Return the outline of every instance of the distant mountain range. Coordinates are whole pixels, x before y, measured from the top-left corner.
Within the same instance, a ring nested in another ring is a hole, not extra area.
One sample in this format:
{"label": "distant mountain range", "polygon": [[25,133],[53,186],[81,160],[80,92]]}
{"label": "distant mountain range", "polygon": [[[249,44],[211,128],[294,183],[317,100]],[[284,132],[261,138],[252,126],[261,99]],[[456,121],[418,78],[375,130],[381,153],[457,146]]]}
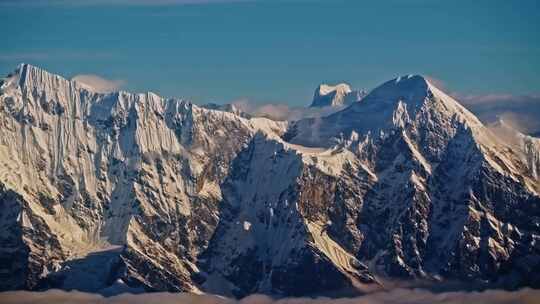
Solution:
{"label": "distant mountain range", "polygon": [[127,92],[97,93],[89,87],[24,63],[0,83],[0,290],[60,288],[114,294],[126,291],[168,291],[207,292],[238,297],[253,293],[289,296],[327,294],[376,286],[383,288],[387,279],[417,279],[432,282],[457,281],[512,289],[523,286],[540,287],[540,139],[518,133],[503,122],[487,127],[456,101],[421,76],[406,76],[388,81],[365,95],[343,84],[335,86],[321,85],[316,91],[312,106],[346,106],[334,114],[291,122],[249,116],[232,106],[198,106],[181,99],[166,99],[152,93],[132,94]]}

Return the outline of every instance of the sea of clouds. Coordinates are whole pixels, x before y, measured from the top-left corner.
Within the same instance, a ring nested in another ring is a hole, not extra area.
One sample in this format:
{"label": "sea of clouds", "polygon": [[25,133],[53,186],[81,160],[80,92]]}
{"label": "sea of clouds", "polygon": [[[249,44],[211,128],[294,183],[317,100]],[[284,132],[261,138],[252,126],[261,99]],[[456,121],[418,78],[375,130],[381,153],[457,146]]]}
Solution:
{"label": "sea of clouds", "polygon": [[459,291],[436,293],[423,289],[413,289],[398,288],[388,291],[381,291],[354,298],[288,298],[276,299],[263,295],[252,295],[240,300],[236,300],[213,295],[197,295],[185,293],[159,293],[125,294],[109,297],[104,297],[98,294],[70,291],[52,290],[41,292],[15,291],[0,293],[0,303],[7,304],[23,303],[42,304],[49,303],[68,304],[90,303],[103,304],[144,304],[148,303],[171,304],[270,304],[381,304],[402,304],[407,303],[430,304],[470,303],[481,304],[500,304],[523,303],[532,304],[540,302],[540,291],[526,288],[516,291],[490,290],[478,292],[465,292]]}

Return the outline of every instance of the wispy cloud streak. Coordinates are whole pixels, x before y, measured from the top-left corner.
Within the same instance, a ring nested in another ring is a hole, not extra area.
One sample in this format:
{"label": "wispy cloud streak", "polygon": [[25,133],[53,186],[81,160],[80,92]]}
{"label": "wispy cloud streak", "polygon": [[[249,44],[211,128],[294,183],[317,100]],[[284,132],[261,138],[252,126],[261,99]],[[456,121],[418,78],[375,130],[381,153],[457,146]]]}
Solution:
{"label": "wispy cloud streak", "polygon": [[89,88],[94,91],[103,93],[108,92],[117,91],[126,84],[126,80],[112,80],[106,79],[97,75],[89,74],[81,74],[73,77],[72,80],[78,82],[84,86]]}
{"label": "wispy cloud streak", "polygon": [[521,132],[536,136],[540,135],[540,96],[536,95],[522,95],[500,94],[472,95],[466,95],[454,94],[456,99],[458,100],[466,107],[478,116],[483,122],[490,123],[502,119],[517,129]]}
{"label": "wispy cloud streak", "polygon": [[271,103],[259,104],[250,102],[248,99],[239,99],[230,103],[242,111],[254,116],[265,117],[277,120],[281,120],[296,121],[305,118],[326,116],[343,109],[345,107],[331,107],[331,106],[319,108],[299,107],[292,107],[286,104]]}
{"label": "wispy cloud streak", "polygon": [[490,124],[500,119],[520,132],[535,136],[540,136],[540,95],[536,94],[523,95],[509,94],[464,94],[450,90],[444,81],[434,77],[428,76],[428,80],[437,87],[448,93],[476,115],[481,120],[485,123]]}
{"label": "wispy cloud streak", "polygon": [[37,61],[54,60],[58,59],[67,60],[100,59],[109,59],[114,57],[114,54],[110,53],[102,52],[83,52],[79,51],[59,50],[45,50],[47,51],[25,52],[0,52],[0,61],[5,62],[9,62],[13,61],[20,62]]}
{"label": "wispy cloud streak", "polygon": [[175,5],[202,5],[223,3],[252,2],[257,0],[5,0],[0,2],[0,6],[22,7],[25,6],[91,6],[114,5],[139,6],[152,6]]}

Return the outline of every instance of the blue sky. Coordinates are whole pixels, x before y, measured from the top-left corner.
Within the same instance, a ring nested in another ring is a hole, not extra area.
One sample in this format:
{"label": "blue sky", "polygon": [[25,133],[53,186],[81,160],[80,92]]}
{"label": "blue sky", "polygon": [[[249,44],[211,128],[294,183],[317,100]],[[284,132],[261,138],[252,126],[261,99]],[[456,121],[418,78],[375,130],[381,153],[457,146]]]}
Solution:
{"label": "blue sky", "polygon": [[210,102],[221,103],[243,98],[259,103],[284,103],[295,106],[309,104],[314,89],[321,82],[349,82],[353,87],[370,89],[384,81],[401,74],[420,73],[442,80],[449,90],[466,95],[499,94],[522,95],[538,94],[540,90],[540,14],[537,1],[453,1],[425,0],[353,1],[337,0],[271,1],[167,0],[130,2],[126,0],[22,1],[0,0],[0,25],[2,29],[0,48],[0,73],[7,74],[21,62],[31,63],[67,77],[83,74],[93,74],[116,81],[125,89],[138,92],[151,90],[165,96],[186,96],[199,103]]}

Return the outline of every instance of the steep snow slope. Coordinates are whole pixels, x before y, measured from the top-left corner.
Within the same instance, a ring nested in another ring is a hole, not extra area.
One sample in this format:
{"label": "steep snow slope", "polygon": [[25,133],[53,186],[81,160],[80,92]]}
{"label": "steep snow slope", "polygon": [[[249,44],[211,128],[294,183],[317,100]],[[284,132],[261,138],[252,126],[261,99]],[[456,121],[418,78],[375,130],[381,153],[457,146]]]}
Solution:
{"label": "steep snow slope", "polygon": [[[0,181],[9,189],[20,195],[20,218],[29,219],[22,222],[23,227],[37,221],[45,227],[38,233],[46,233],[47,242],[55,244],[52,250],[45,250],[46,255],[53,255],[30,265],[20,266],[28,269],[27,279],[11,283],[19,287],[32,288],[59,262],[67,258],[79,258],[97,249],[113,244],[126,246],[123,255],[127,276],[135,278],[156,289],[177,289],[198,290],[189,281],[189,259],[203,249],[217,220],[214,207],[221,198],[219,184],[227,174],[227,164],[256,132],[281,132],[286,124],[260,118],[246,119],[232,113],[203,109],[182,100],[166,100],[152,93],[134,94],[123,92],[100,94],[81,88],[77,84],[29,65],[21,65],[15,73],[2,83],[0,126]],[[21,249],[32,255],[36,230],[23,230],[19,237],[28,248]],[[142,263],[148,264],[146,272],[160,272],[164,264],[171,268],[167,274],[155,274],[154,282],[147,282],[138,266]],[[10,249],[3,247],[4,256],[10,256]],[[191,230],[195,227],[199,230],[194,234]]]}
{"label": "steep snow slope", "polygon": [[[20,65],[16,72],[3,80],[0,89],[0,261],[0,289],[72,288],[109,293],[116,289],[209,292],[238,296],[259,292],[282,295],[322,294],[380,284],[375,276],[464,280],[507,287],[540,286],[540,232],[538,139],[518,135],[519,140],[510,143],[493,128],[487,128],[468,111],[421,76],[406,76],[386,82],[358,102],[330,116],[289,123],[249,117],[232,108],[215,106],[199,107],[183,100],[162,98],[154,94],[99,93],[30,65]],[[84,276],[95,283],[82,286],[73,282]],[[100,271],[88,271],[96,262],[105,265]]]}
{"label": "steep snow slope", "polygon": [[[349,248],[366,260],[374,259],[377,266],[373,271],[396,276],[469,279],[507,284],[538,284],[538,276],[530,275],[540,266],[535,241],[538,237],[539,191],[536,156],[538,148],[532,138],[511,147],[499,136],[495,134],[456,101],[435,87],[421,76],[407,76],[392,80],[375,89],[359,103],[320,120],[308,119],[292,125],[284,137],[294,143],[322,147],[341,146],[354,152],[363,165],[359,171],[352,170],[350,178],[354,180],[361,176],[373,176],[372,180],[359,178],[359,185],[347,184],[342,191],[346,193],[353,189],[365,190],[365,193],[355,194],[350,206],[336,207],[337,212],[327,212],[333,222],[352,222],[349,226],[328,230],[344,248]],[[347,183],[344,175],[337,183]],[[528,263],[531,268],[522,268]]]}
{"label": "steep snow slope", "polygon": [[[271,139],[259,134],[253,140],[248,148],[238,155],[233,163],[230,175],[222,186],[224,197],[221,214],[222,220],[204,259],[209,261],[209,272],[223,277],[237,286],[229,292],[237,297],[256,292],[262,292],[274,294],[301,295],[351,287],[356,284],[367,283],[376,284],[374,278],[368,273],[366,268],[356,268],[351,264],[360,265],[356,258],[338,245],[324,232],[327,222],[315,217],[307,217],[312,204],[318,201],[326,204],[326,196],[322,191],[326,174],[341,174],[340,156],[336,156],[333,164],[324,163],[329,151],[298,150],[298,146],[292,146],[275,138]],[[322,178],[313,183],[314,179]]]}

